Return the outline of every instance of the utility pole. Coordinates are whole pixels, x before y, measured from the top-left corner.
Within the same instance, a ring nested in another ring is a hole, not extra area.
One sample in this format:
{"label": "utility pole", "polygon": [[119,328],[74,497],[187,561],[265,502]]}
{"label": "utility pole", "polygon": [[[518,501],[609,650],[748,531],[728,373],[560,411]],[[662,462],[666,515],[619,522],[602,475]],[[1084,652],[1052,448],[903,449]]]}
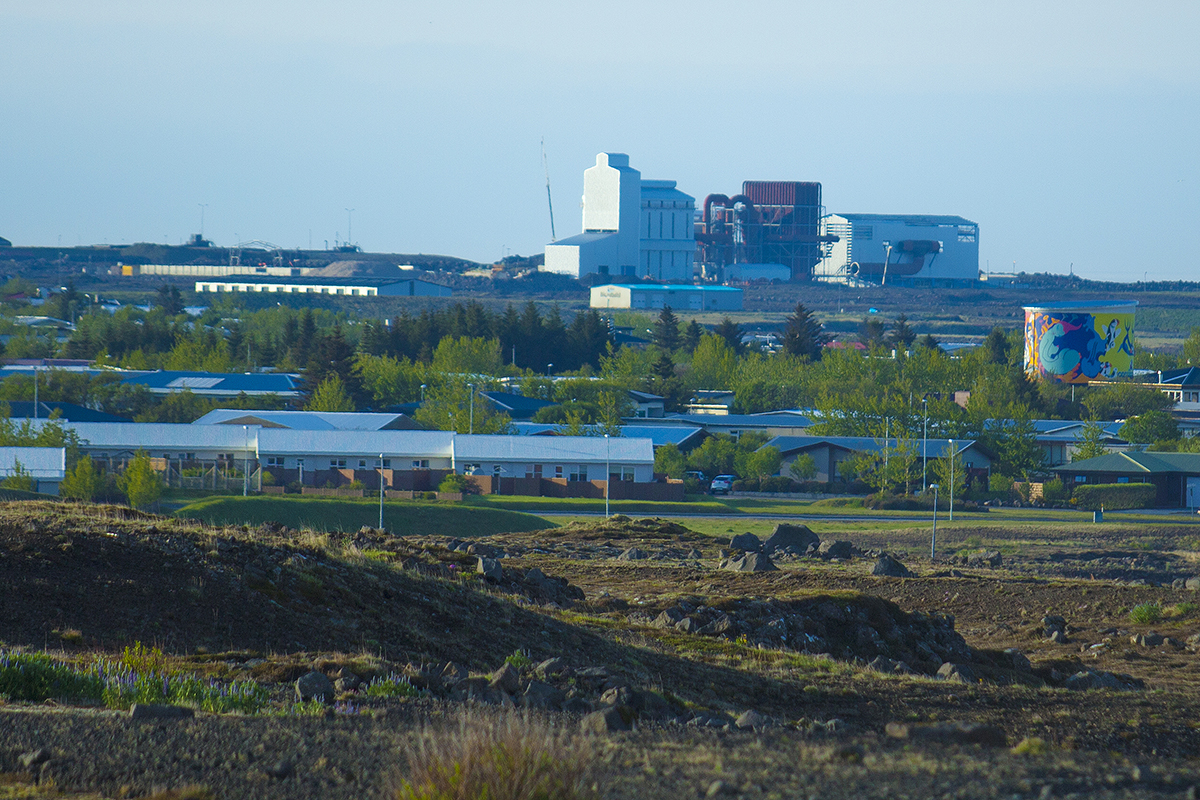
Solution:
{"label": "utility pole", "polygon": [[379,478],[380,482],[379,501],[379,523],[378,527],[381,531],[383,527],[384,492],[383,453],[379,453]]}

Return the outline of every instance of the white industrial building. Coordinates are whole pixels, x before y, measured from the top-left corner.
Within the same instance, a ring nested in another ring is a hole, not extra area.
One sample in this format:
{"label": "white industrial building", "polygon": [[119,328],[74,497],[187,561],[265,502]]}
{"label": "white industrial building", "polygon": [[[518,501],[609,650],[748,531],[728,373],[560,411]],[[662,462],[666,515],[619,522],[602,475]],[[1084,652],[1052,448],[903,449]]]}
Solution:
{"label": "white industrial building", "polygon": [[704,285],[632,284],[610,284],[592,287],[590,291],[590,307],[595,308],[638,309],[660,309],[667,307],[680,310],[699,311],[739,311],[743,309],[743,290],[731,287]]}
{"label": "white industrial building", "polygon": [[59,494],[59,488],[66,475],[66,448],[40,447],[0,447],[0,480],[12,477],[27,477],[33,480],[33,491],[54,495]]}
{"label": "white industrial building", "polygon": [[979,281],[979,224],[958,216],[940,215],[901,215],[844,213],[825,216],[822,233],[837,236],[838,241],[830,245],[826,255],[813,270],[814,280],[850,283],[861,281],[877,284],[947,283],[951,285]]}
{"label": "white industrial building", "polygon": [[584,171],[583,230],[581,234],[546,245],[544,270],[579,277],[591,274],[630,276],[662,281],[687,282],[692,281],[695,253],[694,219],[695,199],[678,190],[673,180],[642,180],[640,171],[630,167],[628,155],[617,153],[600,153],[596,165]]}
{"label": "white industrial building", "polygon": [[447,297],[453,295],[450,288],[418,279],[372,282],[325,279],[290,280],[270,277],[260,278],[249,277],[242,279],[195,281],[195,293],[258,292],[296,294],[316,294],[350,296],[422,296]]}

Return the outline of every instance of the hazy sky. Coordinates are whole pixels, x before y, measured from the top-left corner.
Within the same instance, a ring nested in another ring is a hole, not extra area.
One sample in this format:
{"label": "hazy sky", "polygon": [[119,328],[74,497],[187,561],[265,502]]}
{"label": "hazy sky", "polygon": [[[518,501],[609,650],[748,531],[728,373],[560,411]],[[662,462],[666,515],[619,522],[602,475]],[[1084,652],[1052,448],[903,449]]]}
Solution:
{"label": "hazy sky", "polygon": [[708,192],[734,193],[745,180],[820,180],[829,212],[960,214],[980,223],[981,267],[1079,273],[1101,279],[1200,279],[1200,9],[1198,2],[797,2],[518,2],[139,2],[116,0],[0,0],[0,234],[21,246],[146,241],[177,243],[201,228],[218,246],[257,238],[286,247],[323,247],[347,236],[347,208],[353,208],[353,240],[366,250],[449,254],[482,261],[541,251],[550,233],[539,141],[545,137],[559,238],[579,232],[582,174],[600,151],[626,152],[645,178],[673,179],[699,202]]}

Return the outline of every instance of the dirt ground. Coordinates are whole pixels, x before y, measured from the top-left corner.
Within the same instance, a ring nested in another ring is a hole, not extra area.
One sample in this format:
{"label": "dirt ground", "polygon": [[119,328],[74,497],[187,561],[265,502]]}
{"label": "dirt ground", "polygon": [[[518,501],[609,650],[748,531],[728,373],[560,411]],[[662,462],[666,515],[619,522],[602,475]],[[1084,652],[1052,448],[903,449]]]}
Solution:
{"label": "dirt ground", "polygon": [[[920,555],[927,533],[910,528],[850,527],[835,534],[854,548],[848,558],[779,555],[775,571],[748,573],[717,569],[731,545],[666,521],[597,520],[534,533],[416,538],[374,530],[339,538],[271,528],[215,528],[115,510],[13,503],[0,509],[0,645],[82,659],[141,641],[163,648],[180,668],[221,679],[254,677],[284,696],[298,675],[315,668],[331,676],[351,666],[362,675],[452,661],[485,676],[515,653],[530,663],[558,658],[577,670],[602,669],[614,684],[674,697],[676,718],[642,719],[632,731],[591,736],[597,796],[608,798],[741,797],[1186,797],[1200,781],[1200,712],[1199,595],[1184,583],[1197,574],[1192,528],[1017,525],[1010,530],[945,529],[938,561]],[[408,701],[353,699],[354,713],[206,715],[178,721],[133,723],[126,713],[77,704],[0,702],[0,798],[90,793],[103,797],[144,797],[156,791],[203,785],[215,797],[379,797],[391,795],[404,771],[403,750],[420,721],[454,714],[464,703],[448,690]],[[977,679],[941,680],[914,660],[911,675],[867,664],[893,642],[862,643],[870,625],[946,647]],[[794,639],[768,646],[750,615],[761,611],[817,625],[828,652],[813,653]],[[1121,688],[1081,691],[1065,688],[1067,676],[1086,672],[1120,676]],[[880,550],[897,554],[914,577],[880,577],[870,573]],[[661,615],[679,609],[727,627],[682,631]],[[505,577],[489,584],[474,576],[478,556],[495,558]],[[576,730],[579,714],[546,712],[554,724]],[[1063,636],[1052,642],[1043,619],[1063,617]],[[967,723],[986,725],[987,742],[970,744]],[[46,748],[46,765],[27,768],[20,759]],[[1008,647],[1029,658],[1027,668],[1009,668]],[[733,721],[752,709],[760,721],[741,730]],[[600,709],[599,696],[579,696]]]}

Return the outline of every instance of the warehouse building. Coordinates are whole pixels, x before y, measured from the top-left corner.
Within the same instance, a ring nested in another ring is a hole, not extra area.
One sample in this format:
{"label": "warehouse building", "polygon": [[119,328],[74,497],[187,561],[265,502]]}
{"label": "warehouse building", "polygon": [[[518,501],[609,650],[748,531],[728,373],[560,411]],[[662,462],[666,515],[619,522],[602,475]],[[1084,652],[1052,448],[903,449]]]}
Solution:
{"label": "warehouse building", "polygon": [[844,213],[826,216],[823,224],[825,235],[838,239],[826,245],[826,254],[814,269],[814,280],[847,283],[860,281],[884,285],[895,284],[936,283],[946,285],[973,283],[979,280],[979,225],[960,216],[864,214]]}
{"label": "warehouse building", "polygon": [[743,309],[743,291],[737,288],[718,286],[645,284],[611,284],[592,287],[590,297],[590,307],[595,308],[640,309],[661,309],[668,306],[674,309],[696,311],[739,311]]}
{"label": "warehouse building", "polygon": [[600,153],[596,165],[584,171],[583,233],[546,245],[543,270],[579,278],[591,274],[638,277],[661,281],[688,282],[692,281],[695,252],[694,223],[695,199],[678,190],[673,180],[643,180],[639,171],[630,167],[628,155],[617,153]]}
{"label": "warehouse building", "polygon": [[195,281],[196,293],[259,292],[293,294],[307,294],[366,297],[371,296],[411,296],[448,297],[453,294],[450,288],[418,279],[410,279],[394,281],[365,282],[360,280],[310,279],[303,281],[267,277],[255,278]]}

